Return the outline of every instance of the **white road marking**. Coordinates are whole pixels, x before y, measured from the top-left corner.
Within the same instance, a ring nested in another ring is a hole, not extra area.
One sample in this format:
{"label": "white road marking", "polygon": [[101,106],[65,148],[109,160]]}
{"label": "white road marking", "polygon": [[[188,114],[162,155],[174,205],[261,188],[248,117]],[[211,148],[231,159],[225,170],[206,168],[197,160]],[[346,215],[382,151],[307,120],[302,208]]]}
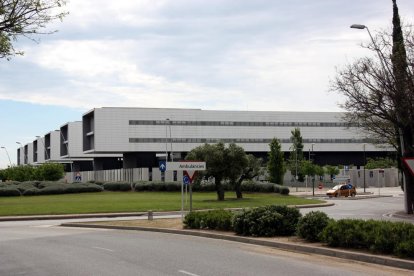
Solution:
{"label": "white road marking", "polygon": [[188,272],[183,270],[179,270],[178,272],[188,275],[193,276],[200,276],[200,275]]}
{"label": "white road marking", "polygon": [[110,249],[99,247],[93,247],[93,248],[106,251],[113,252],[115,251]]}

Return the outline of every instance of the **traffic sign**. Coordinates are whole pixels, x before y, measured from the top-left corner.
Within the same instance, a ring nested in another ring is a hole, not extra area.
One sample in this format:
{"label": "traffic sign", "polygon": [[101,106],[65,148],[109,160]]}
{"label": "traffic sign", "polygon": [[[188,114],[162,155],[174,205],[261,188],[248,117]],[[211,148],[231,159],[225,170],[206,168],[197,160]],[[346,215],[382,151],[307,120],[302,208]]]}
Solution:
{"label": "traffic sign", "polygon": [[193,171],[206,170],[206,162],[193,161],[189,161],[187,162],[183,161],[181,162],[167,162],[166,165],[166,170],[169,171],[180,171],[189,170]]}
{"label": "traffic sign", "polygon": [[402,159],[404,163],[409,169],[412,175],[414,175],[414,158],[412,157],[408,157],[410,158],[402,158]]}
{"label": "traffic sign", "polygon": [[191,180],[189,176],[187,175],[183,175],[183,181],[184,185],[190,185],[191,184]]}
{"label": "traffic sign", "polygon": [[159,161],[159,169],[161,172],[165,172],[166,170],[166,161]]}

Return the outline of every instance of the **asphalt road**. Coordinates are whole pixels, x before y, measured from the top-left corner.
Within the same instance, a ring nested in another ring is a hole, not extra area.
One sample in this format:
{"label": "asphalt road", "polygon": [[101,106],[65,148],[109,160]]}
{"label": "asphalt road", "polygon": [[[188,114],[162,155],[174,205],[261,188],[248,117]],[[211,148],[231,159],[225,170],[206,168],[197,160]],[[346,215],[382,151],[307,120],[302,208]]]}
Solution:
{"label": "asphalt road", "polygon": [[317,210],[324,212],[333,219],[353,218],[383,220],[400,221],[405,221],[414,223],[414,216],[403,218],[395,215],[395,214],[404,210],[404,199],[402,195],[395,195],[391,197],[385,197],[361,199],[343,198],[339,199],[333,198],[323,198],[328,202],[332,202],[336,205],[329,207],[313,208],[305,209],[301,209],[302,214]]}
{"label": "asphalt road", "polygon": [[[0,222],[0,275],[160,275],[270,275],[412,275],[412,271],[409,271],[339,259],[306,254],[301,254],[263,247],[197,237],[158,233],[133,231],[90,229],[59,227],[59,223],[71,221],[83,221],[77,219],[70,220],[18,221]],[[396,196],[358,200],[332,199],[336,206],[323,208],[301,209],[302,214],[318,209],[337,219],[346,217],[397,220],[389,215],[403,209],[403,197]],[[93,219],[82,219],[87,222]],[[99,220],[109,220],[104,218]]]}
{"label": "asphalt road", "polygon": [[408,271],[326,257],[301,254],[226,241],[187,236],[157,233],[132,231],[64,228],[52,225],[52,221],[35,221],[37,222],[0,223],[0,275],[55,275],[194,275],[327,275],[411,275]]}

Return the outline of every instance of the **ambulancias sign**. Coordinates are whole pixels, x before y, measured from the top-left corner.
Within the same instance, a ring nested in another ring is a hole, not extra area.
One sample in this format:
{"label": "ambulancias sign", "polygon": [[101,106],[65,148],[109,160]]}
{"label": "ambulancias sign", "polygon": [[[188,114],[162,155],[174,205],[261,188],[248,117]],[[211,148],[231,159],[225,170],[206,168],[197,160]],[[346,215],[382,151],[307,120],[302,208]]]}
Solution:
{"label": "ambulancias sign", "polygon": [[201,171],[206,170],[206,163],[204,162],[194,161],[190,161],[188,162],[167,162],[166,166],[166,170],[169,171],[181,171],[185,170],[194,171]]}

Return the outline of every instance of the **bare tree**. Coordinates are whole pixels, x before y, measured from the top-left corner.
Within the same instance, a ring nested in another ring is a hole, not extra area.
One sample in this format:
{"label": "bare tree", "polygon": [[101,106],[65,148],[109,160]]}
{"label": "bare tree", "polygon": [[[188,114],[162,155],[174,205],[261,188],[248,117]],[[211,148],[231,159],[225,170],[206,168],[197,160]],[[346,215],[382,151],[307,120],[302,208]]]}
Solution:
{"label": "bare tree", "polygon": [[36,35],[41,34],[50,34],[56,31],[42,31],[48,23],[57,19],[63,20],[61,19],[68,14],[60,9],[66,4],[66,0],[0,0],[0,58],[10,59],[13,55],[23,55],[22,51],[15,50],[13,44],[21,36],[28,38],[37,42]]}
{"label": "bare tree", "polygon": [[[362,46],[374,52],[373,57],[365,57],[345,66],[339,70],[336,77],[331,83],[331,89],[345,96],[345,101],[341,106],[349,113],[344,117],[349,123],[357,124],[364,129],[368,137],[380,143],[388,143],[394,146],[400,157],[414,156],[413,142],[414,134],[414,77],[413,73],[414,65],[414,39],[412,26],[406,26],[403,33],[400,26],[399,42],[396,38],[399,24],[398,10],[394,0],[394,27],[393,32],[385,31],[378,32],[374,38],[374,43]],[[413,213],[414,201],[414,180],[409,173],[400,163],[400,167],[404,172],[406,179],[406,187],[407,213]]]}

